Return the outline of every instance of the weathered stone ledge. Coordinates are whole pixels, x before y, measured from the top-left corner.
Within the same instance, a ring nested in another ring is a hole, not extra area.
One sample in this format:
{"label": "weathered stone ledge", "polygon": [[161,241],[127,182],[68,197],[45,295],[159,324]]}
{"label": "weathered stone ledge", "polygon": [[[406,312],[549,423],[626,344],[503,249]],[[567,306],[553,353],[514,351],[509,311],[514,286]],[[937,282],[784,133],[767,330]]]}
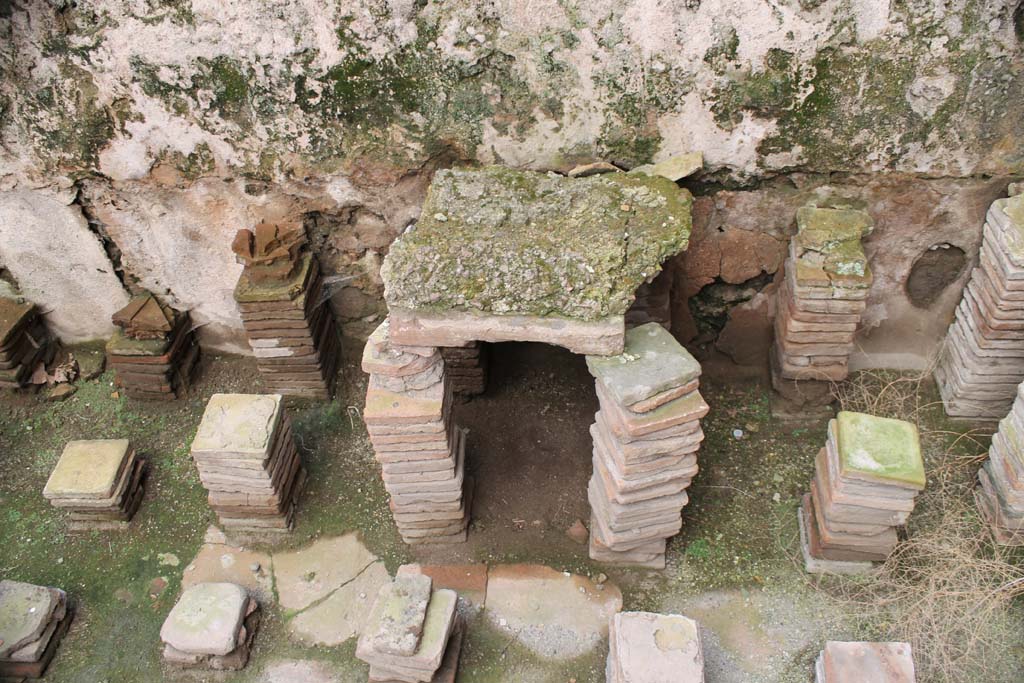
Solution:
{"label": "weathered stone ledge", "polygon": [[508,315],[494,315],[461,311],[439,313],[397,308],[390,308],[390,338],[393,343],[401,345],[450,347],[466,346],[475,341],[499,342],[518,341],[542,342],[564,347],[575,353],[590,355],[615,355],[623,352],[625,327],[623,316],[613,316],[597,321],[582,321],[550,316]]}

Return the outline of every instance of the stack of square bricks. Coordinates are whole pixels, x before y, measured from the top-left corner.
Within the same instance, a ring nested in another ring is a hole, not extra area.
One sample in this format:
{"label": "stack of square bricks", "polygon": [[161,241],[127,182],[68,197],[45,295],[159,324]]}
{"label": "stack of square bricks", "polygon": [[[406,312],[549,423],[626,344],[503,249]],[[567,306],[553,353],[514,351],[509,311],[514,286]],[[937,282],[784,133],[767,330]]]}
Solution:
{"label": "stack of square bricks", "polygon": [[814,683],[915,683],[916,678],[910,643],[896,642],[851,642],[827,641],[816,662]]}
{"label": "stack of square bricks", "polygon": [[697,472],[696,453],[704,436],[699,421],[709,411],[698,390],[700,365],[661,325],[650,323],[626,331],[624,353],[616,357],[587,356],[588,367],[595,378],[600,407],[591,430],[594,440],[594,472],[587,490],[591,508],[590,558],[601,561],[655,568],[664,568],[666,540],[682,529],[681,509],[689,502],[686,490]]}
{"label": "stack of square bricks", "polygon": [[36,367],[41,363],[45,364],[51,362],[55,350],[38,309],[33,304],[16,297],[0,297],[0,388],[19,388],[26,385]]}
{"label": "stack of square bricks", "polygon": [[778,306],[775,321],[775,343],[772,356],[773,374],[778,378],[793,380],[843,380],[848,374],[848,360],[872,280],[860,239],[871,232],[874,223],[865,211],[846,208],[822,208],[807,206],[797,211],[798,234],[790,241],[790,252],[785,264],[785,278],[777,296]]}
{"label": "stack of square bricks", "polygon": [[112,440],[81,440],[68,442],[44,488],[43,495],[53,506],[70,511],[69,531],[116,530],[125,529],[140,505],[143,495],[144,461],[139,458],[127,439]]}
{"label": "stack of square bricks", "polygon": [[370,376],[364,417],[377,460],[381,463],[385,485],[391,497],[391,508],[397,525],[406,543],[413,544],[465,541],[469,517],[469,506],[465,496],[465,431],[454,425],[451,416],[453,390],[446,376],[444,361],[436,348],[392,345],[388,337],[388,324],[386,320],[369,338],[363,354],[362,367]]}
{"label": "stack of square bricks", "polygon": [[356,656],[370,665],[369,679],[370,683],[454,683],[462,642],[462,620],[457,610],[457,593],[447,589],[433,590],[431,578],[421,574],[401,574],[392,581],[385,583],[380,589],[357,644]]}
{"label": "stack of square bricks", "polygon": [[306,240],[300,224],[277,225],[264,223],[256,226],[253,232],[242,230],[236,236],[233,247],[240,260],[246,264],[234,291],[248,339],[268,391],[294,396],[329,399],[333,391],[340,346],[340,340],[331,309],[322,293],[323,283],[318,263],[311,253],[300,254],[299,250]]}
{"label": "stack of square bricks", "polygon": [[809,570],[818,565],[828,570],[828,562],[865,563],[884,561],[898,543],[896,527],[904,525],[914,506],[916,496],[926,485],[917,427],[905,421],[842,410],[828,425],[827,446],[818,453],[811,494],[804,496],[800,521],[804,555]]}
{"label": "stack of square bricks", "polygon": [[186,312],[178,312],[161,304],[148,292],[133,298],[128,305],[113,315],[112,319],[118,329],[106,345],[107,361],[116,372],[116,382],[128,396],[141,399],[172,400],[188,389],[196,367],[200,350]]}
{"label": "stack of square bricks", "polygon": [[975,495],[979,510],[991,529],[996,542],[1005,545],[1024,545],[1024,383],[1018,386],[1016,398],[1008,415],[1000,421],[998,431],[993,435],[988,458],[978,473],[979,483]]}
{"label": "stack of square bricks", "polygon": [[34,585],[5,579],[0,581],[0,681],[23,681],[27,678],[42,678],[72,620],[72,609],[65,592],[60,589]]}
{"label": "stack of square bricks", "polygon": [[191,448],[202,483],[208,491],[208,501],[225,529],[238,532],[277,533],[289,531],[293,524],[297,499],[305,480],[306,473],[295,445],[290,422],[278,395],[216,394],[210,398]]}
{"label": "stack of square bricks", "polygon": [[463,396],[470,396],[482,394],[486,390],[487,376],[487,347],[482,343],[478,341],[464,347],[441,347],[440,352],[444,362],[444,370],[450,381],[455,394]]}
{"label": "stack of square bricks", "polygon": [[997,199],[989,208],[984,226],[979,265],[974,269],[947,335],[944,347],[934,373],[947,414],[952,416],[997,418],[1006,413],[1024,376],[1024,194],[1006,199]]}

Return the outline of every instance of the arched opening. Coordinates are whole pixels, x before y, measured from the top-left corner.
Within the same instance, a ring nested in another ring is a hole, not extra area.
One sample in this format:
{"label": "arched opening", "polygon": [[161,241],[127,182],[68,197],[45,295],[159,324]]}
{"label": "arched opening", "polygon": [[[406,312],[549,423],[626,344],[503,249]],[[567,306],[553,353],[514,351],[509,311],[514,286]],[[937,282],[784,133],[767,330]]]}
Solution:
{"label": "arched opening", "polygon": [[592,473],[593,441],[589,431],[598,407],[593,378],[588,371],[584,357],[557,346],[527,342],[488,344],[488,384],[486,392],[454,407],[454,421],[468,430],[466,461],[467,476],[474,480],[469,549],[509,553],[565,550],[565,533],[577,519],[589,525],[590,508],[587,499],[587,485]]}

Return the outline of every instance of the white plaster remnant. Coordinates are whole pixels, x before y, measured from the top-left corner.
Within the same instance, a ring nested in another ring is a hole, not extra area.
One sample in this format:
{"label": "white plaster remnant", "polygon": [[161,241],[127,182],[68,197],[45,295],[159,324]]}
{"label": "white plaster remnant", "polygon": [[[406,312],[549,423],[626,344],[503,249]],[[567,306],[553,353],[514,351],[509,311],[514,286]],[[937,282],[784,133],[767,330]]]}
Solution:
{"label": "white plaster remnant", "polygon": [[87,221],[78,206],[69,205],[64,197],[39,191],[11,191],[0,193],[0,265],[11,273],[26,298],[38,304],[45,314],[48,324],[65,342],[77,342],[106,337],[113,331],[111,315],[127,304],[129,298],[97,236],[90,231]]}

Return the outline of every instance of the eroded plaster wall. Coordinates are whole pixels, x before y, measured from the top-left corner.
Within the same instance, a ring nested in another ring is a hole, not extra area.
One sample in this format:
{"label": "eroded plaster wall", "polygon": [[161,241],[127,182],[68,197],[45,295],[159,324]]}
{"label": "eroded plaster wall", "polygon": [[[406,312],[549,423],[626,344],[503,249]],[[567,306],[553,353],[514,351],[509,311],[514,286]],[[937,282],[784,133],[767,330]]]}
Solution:
{"label": "eroded plaster wall", "polygon": [[[754,302],[726,306],[726,323],[712,343],[734,352],[742,320],[756,321],[802,194],[827,185],[866,199],[879,227],[869,243],[877,278],[862,347],[881,363],[917,364],[901,350],[941,334],[963,279],[923,313],[904,299],[901,280],[922,248],[948,241],[975,258],[984,205],[1024,170],[1024,34],[1018,0],[686,0],[493,0],[333,0],[199,0],[15,1],[0,3],[0,268],[43,303],[56,327],[70,340],[107,334],[110,314],[130,289],[147,287],[192,311],[208,342],[227,349],[245,348],[230,292],[238,268],[227,246],[232,231],[262,219],[304,219],[328,272],[333,304],[349,334],[364,334],[383,311],[379,267],[388,245],[415,216],[434,168],[483,162],[562,172],[576,164],[604,158],[626,167],[695,149],[704,151],[707,168],[693,183],[699,197],[692,256],[683,257],[683,281],[692,294],[715,282],[754,291]],[[75,268],[49,263],[48,249],[74,250]]]}

